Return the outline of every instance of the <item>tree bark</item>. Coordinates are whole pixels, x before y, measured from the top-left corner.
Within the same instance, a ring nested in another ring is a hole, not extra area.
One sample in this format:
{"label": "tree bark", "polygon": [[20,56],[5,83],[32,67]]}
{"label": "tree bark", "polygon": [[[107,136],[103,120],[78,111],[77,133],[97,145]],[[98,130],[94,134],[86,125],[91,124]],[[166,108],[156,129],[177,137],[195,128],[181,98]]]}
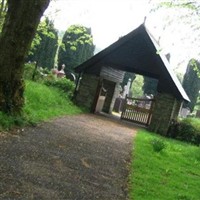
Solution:
{"label": "tree bark", "polygon": [[5,19],[2,31],[0,37],[0,111],[12,115],[20,115],[24,104],[24,95],[23,97],[24,89],[23,70],[25,57],[29,49],[38,25],[41,17],[43,13],[48,6],[50,0],[8,0],[8,10]]}

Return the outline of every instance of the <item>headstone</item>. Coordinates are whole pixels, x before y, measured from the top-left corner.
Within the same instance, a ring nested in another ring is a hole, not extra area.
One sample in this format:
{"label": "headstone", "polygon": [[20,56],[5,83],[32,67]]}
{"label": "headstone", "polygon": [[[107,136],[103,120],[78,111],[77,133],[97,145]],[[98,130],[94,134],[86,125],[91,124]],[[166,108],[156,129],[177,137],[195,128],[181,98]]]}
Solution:
{"label": "headstone", "polygon": [[186,118],[190,113],[190,109],[188,108],[182,108],[179,113],[179,116],[183,118]]}
{"label": "headstone", "polygon": [[129,79],[127,83],[128,84],[124,86],[124,90],[122,96],[124,98],[127,96],[125,95],[129,95],[129,92],[131,84],[131,79]]}
{"label": "headstone", "polygon": [[59,78],[61,78],[65,77],[65,73],[64,68],[65,68],[65,64],[63,64],[61,69],[62,70],[58,71],[57,76]]}

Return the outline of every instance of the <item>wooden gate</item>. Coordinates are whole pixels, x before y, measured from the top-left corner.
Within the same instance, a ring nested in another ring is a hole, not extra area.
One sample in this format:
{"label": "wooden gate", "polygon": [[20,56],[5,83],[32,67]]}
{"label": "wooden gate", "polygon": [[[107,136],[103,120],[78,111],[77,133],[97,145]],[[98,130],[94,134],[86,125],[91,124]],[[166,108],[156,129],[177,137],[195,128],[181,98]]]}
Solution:
{"label": "wooden gate", "polygon": [[134,122],[148,126],[150,123],[152,115],[152,110],[154,102],[154,99],[148,99],[132,98],[126,97],[121,116],[121,119]]}

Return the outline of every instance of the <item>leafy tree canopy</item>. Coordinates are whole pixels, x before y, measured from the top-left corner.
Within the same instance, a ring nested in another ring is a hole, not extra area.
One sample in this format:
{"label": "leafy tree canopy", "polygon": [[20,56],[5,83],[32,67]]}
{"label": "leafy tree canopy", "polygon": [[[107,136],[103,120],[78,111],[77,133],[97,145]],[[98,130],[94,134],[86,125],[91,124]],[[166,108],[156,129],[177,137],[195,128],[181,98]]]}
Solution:
{"label": "leafy tree canopy", "polygon": [[26,60],[29,61],[35,61],[37,62],[39,66],[51,69],[54,65],[54,62],[57,49],[58,45],[58,32],[54,27],[54,25],[52,21],[51,21],[47,18],[45,18],[45,19],[41,21],[39,25],[34,39],[32,43],[31,50],[30,48],[29,54]]}
{"label": "leafy tree canopy", "polygon": [[124,87],[128,82],[129,79],[131,79],[131,86],[133,81],[136,77],[137,76],[133,73],[127,72],[125,72],[124,78],[122,83],[121,84],[122,88],[124,88]]}
{"label": "leafy tree canopy", "polygon": [[150,95],[151,94],[155,95],[157,92],[157,88],[158,80],[148,77],[144,76],[144,83],[142,87],[144,94]]}
{"label": "leafy tree canopy", "polygon": [[194,1],[188,0],[170,0],[166,1],[160,1],[159,6],[160,4],[160,7],[164,6],[170,8],[184,8],[189,9],[195,11],[197,12],[195,13],[199,15],[200,13],[198,9],[200,8],[200,2],[197,0],[192,0]]}
{"label": "leafy tree canopy", "polygon": [[199,61],[195,60],[196,59],[191,59],[188,64],[186,72],[184,76],[183,83],[183,87],[185,90],[191,101],[190,103],[186,104],[184,104],[184,107],[189,107],[191,111],[193,111],[199,94],[200,86],[200,79],[198,75],[197,70],[197,68],[199,72],[200,68],[200,64]]}
{"label": "leafy tree canopy", "polygon": [[65,70],[68,71],[73,71],[74,67],[78,65],[88,59],[94,55],[94,50],[95,46],[93,44],[93,38],[91,33],[91,29],[83,26],[81,25],[71,25],[66,31],[63,37],[61,47],[60,45],[58,56],[58,63],[59,69],[64,63],[66,67]]}
{"label": "leafy tree canopy", "polygon": [[144,80],[143,76],[139,75],[136,75],[136,77],[133,82],[132,85],[132,89],[131,87],[132,92],[132,96],[135,97],[141,97],[143,96],[143,92],[142,88],[144,81]]}

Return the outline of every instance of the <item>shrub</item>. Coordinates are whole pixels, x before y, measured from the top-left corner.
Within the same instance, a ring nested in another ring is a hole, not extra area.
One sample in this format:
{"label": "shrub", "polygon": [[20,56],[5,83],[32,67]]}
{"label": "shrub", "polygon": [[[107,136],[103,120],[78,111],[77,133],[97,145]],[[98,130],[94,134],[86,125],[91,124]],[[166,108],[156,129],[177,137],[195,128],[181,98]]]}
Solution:
{"label": "shrub", "polygon": [[32,80],[33,74],[35,73],[34,77],[34,81],[41,82],[39,83],[44,83],[45,85],[50,86],[57,88],[62,91],[68,95],[68,97],[72,97],[73,95],[74,90],[75,86],[74,82],[73,82],[68,79],[64,78],[55,78],[55,76],[46,68],[37,68],[36,72],[35,69],[35,63],[26,63],[24,69],[24,79],[27,80]]}
{"label": "shrub", "polygon": [[[28,80],[32,80],[32,78],[35,68],[35,63],[26,63],[24,66],[24,79]],[[36,76],[37,76],[40,74],[38,73]]]}
{"label": "shrub", "polygon": [[50,71],[46,68],[43,68],[38,66],[36,70],[36,64],[34,63],[26,63],[24,66],[24,74],[23,76],[25,80],[33,80],[34,77],[34,81],[43,81],[44,77],[45,79],[48,74],[48,76],[50,75]]}
{"label": "shrub", "polygon": [[48,79],[44,80],[44,83],[45,85],[55,87],[64,92],[67,93],[68,96],[71,97],[73,96],[73,91],[74,93],[75,86],[74,82],[71,81],[65,78],[60,78],[58,79]]}
{"label": "shrub", "polygon": [[200,120],[195,118],[186,118],[179,122],[172,124],[169,130],[168,135],[173,138],[178,139],[182,141],[184,141],[198,145],[200,144]]}
{"label": "shrub", "polygon": [[151,142],[153,149],[155,152],[159,152],[163,150],[165,147],[166,149],[166,145],[164,141],[160,139],[155,139],[151,140]]}

